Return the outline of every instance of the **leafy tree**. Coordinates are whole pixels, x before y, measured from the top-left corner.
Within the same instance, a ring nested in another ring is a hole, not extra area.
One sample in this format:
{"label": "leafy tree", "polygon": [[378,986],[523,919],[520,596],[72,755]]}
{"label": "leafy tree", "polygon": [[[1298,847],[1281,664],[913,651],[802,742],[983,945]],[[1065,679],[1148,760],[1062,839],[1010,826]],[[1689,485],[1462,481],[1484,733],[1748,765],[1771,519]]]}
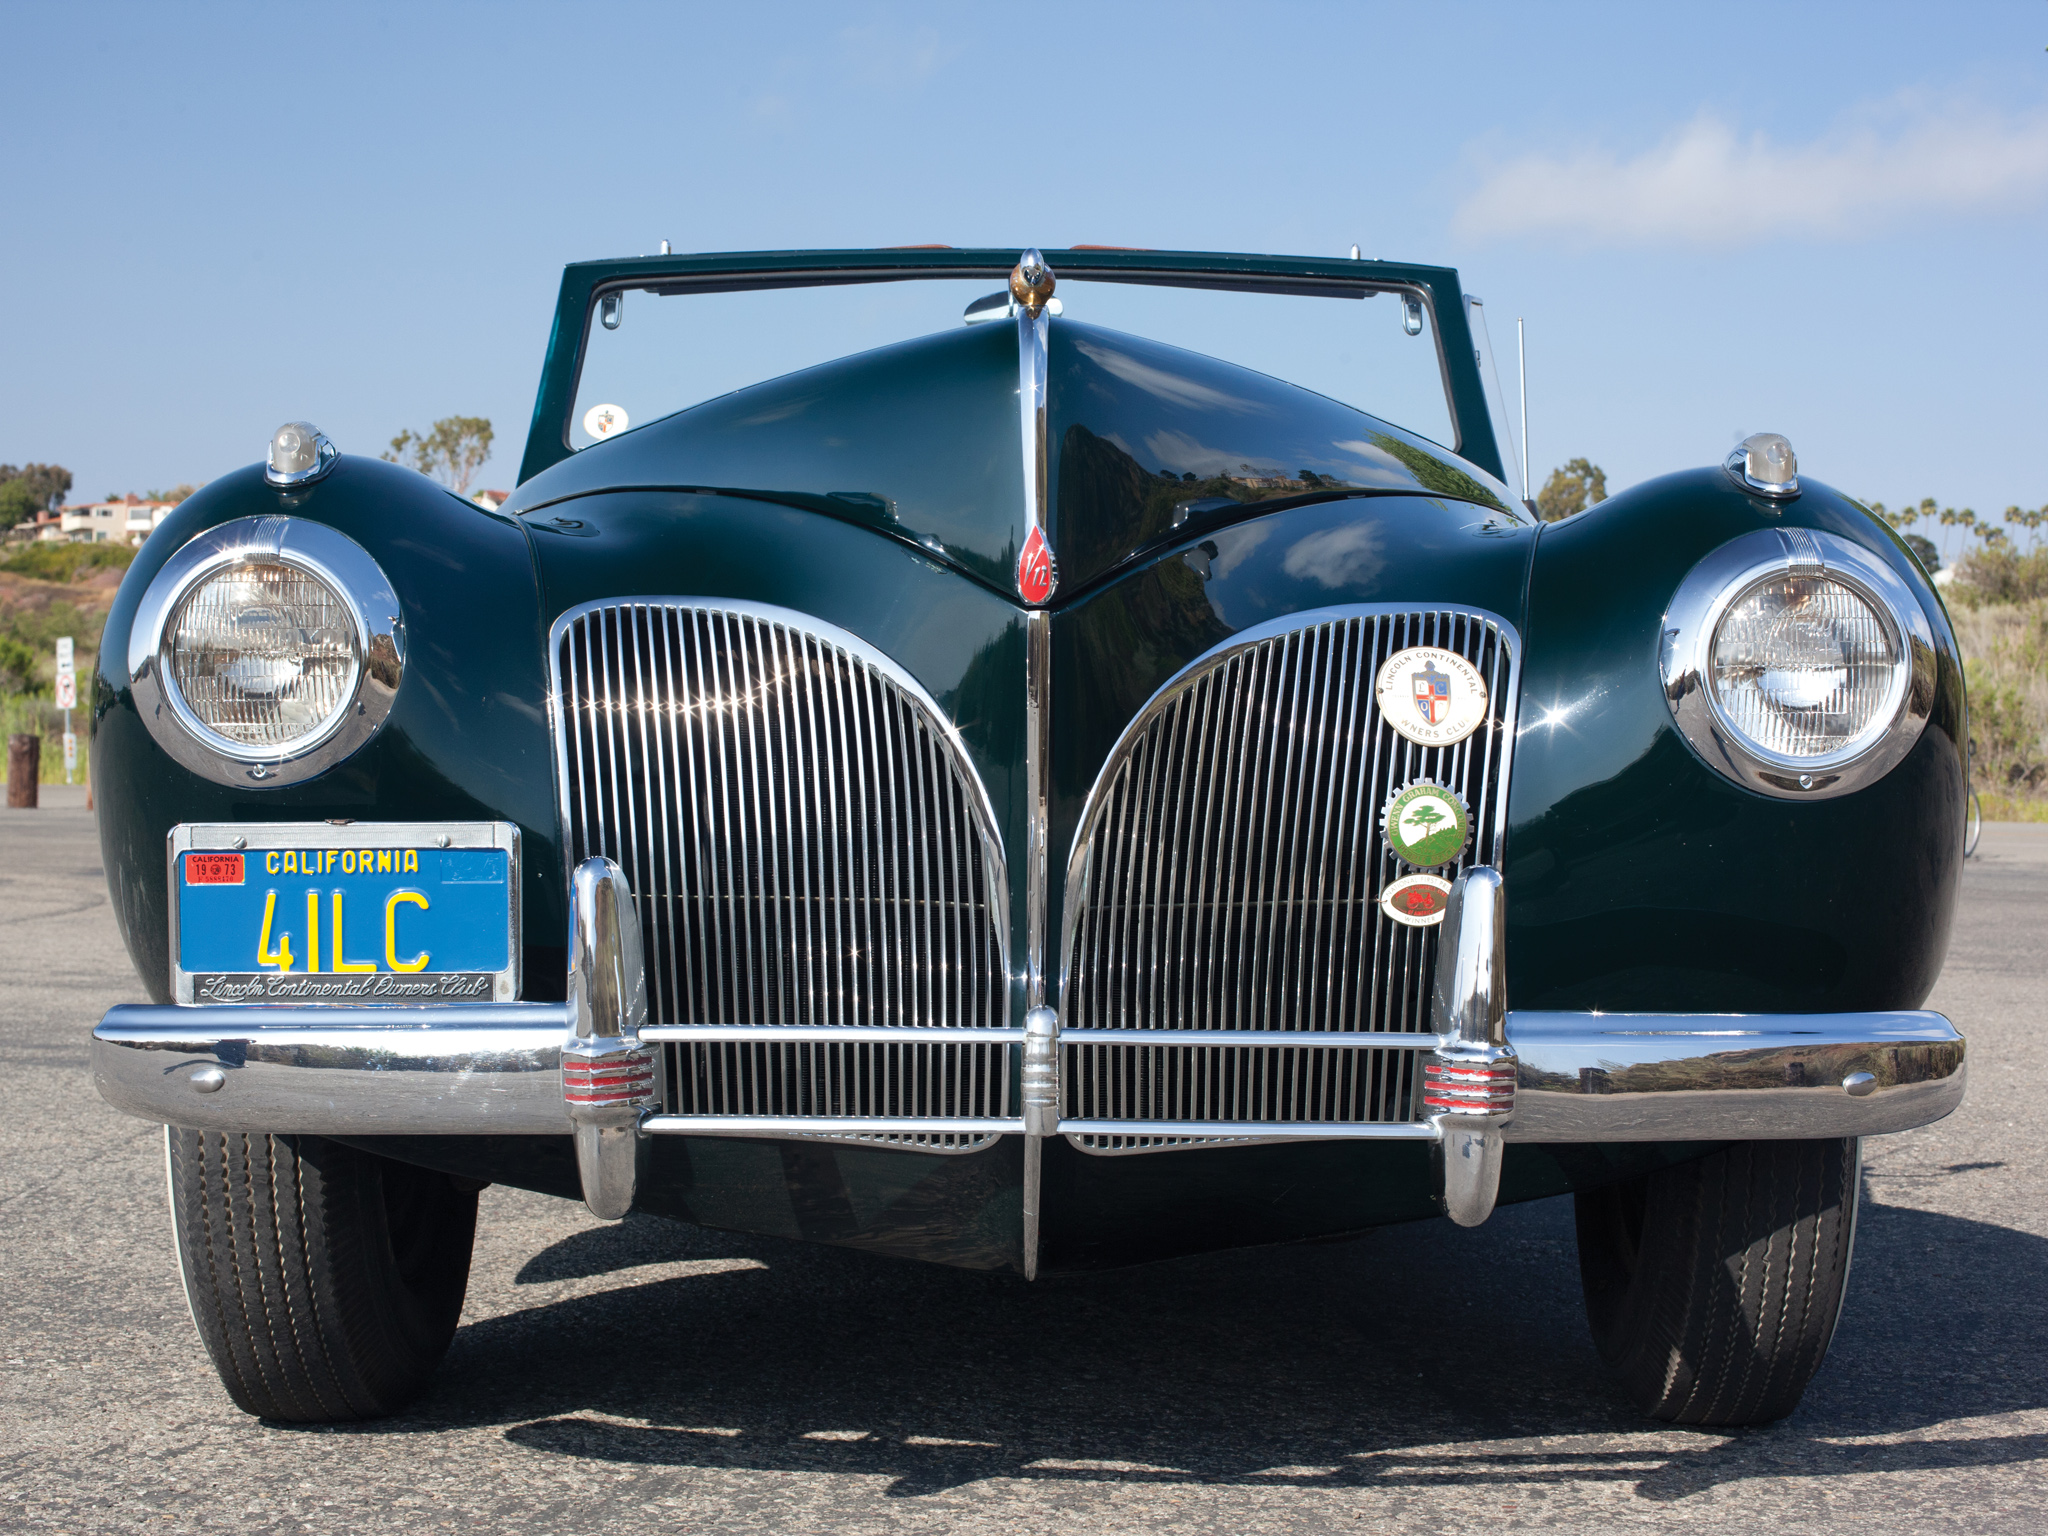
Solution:
{"label": "leafy tree", "polygon": [[1583,511],[1607,498],[1605,472],[1599,467],[1582,457],[1571,460],[1551,473],[1537,497],[1537,510],[1545,521],[1556,521]]}
{"label": "leafy tree", "polygon": [[26,480],[18,477],[0,480],[0,529],[10,528],[26,520],[31,520],[40,509]]}
{"label": "leafy tree", "polygon": [[189,483],[184,483],[167,490],[150,490],[142,493],[143,499],[152,502],[180,503],[195,493],[199,487]]}
{"label": "leafy tree", "polygon": [[454,416],[436,421],[424,435],[405,430],[392,440],[390,450],[381,456],[388,462],[406,464],[448,486],[456,495],[465,495],[477,470],[488,460],[494,435],[490,419]]}
{"label": "leafy tree", "polygon": [[1942,567],[1939,552],[1934,542],[1923,535],[1915,533],[1903,534],[1903,540],[1930,577],[1940,571]]}
{"label": "leafy tree", "polygon": [[[59,465],[30,463],[18,468],[12,465],[0,464],[0,489],[18,487],[8,492],[8,499],[0,504],[7,511],[0,511],[0,527],[10,526],[39,511],[55,510],[74,482],[71,473]],[[15,506],[24,504],[28,507],[25,514],[7,515]]]}

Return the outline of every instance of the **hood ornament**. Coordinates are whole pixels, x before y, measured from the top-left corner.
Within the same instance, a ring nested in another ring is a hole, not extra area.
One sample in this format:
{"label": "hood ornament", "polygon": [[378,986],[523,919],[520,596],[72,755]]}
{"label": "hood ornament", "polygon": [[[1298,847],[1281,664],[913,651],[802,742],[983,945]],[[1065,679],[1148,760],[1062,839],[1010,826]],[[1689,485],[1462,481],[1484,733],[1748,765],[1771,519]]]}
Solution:
{"label": "hood ornament", "polygon": [[1012,297],[1029,317],[1036,319],[1054,292],[1055,278],[1039,251],[1034,248],[1026,251],[1010,275],[1009,286]]}
{"label": "hood ornament", "polygon": [[1058,576],[1056,560],[1051,546],[1041,528],[1033,527],[1020,554],[1017,567],[1017,587],[1021,598],[1027,605],[1039,606],[1048,602],[1057,586]]}

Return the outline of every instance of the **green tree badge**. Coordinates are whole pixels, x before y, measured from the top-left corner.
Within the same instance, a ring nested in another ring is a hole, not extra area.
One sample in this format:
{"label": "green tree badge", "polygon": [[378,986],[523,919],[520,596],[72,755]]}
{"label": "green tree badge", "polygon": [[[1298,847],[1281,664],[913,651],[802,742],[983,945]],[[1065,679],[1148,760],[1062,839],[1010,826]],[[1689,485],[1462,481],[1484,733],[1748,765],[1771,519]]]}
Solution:
{"label": "green tree badge", "polygon": [[1454,791],[1429,782],[1411,785],[1397,793],[1387,808],[1388,844],[1400,859],[1416,868],[1429,869],[1448,863],[1464,850],[1470,831],[1470,815]]}

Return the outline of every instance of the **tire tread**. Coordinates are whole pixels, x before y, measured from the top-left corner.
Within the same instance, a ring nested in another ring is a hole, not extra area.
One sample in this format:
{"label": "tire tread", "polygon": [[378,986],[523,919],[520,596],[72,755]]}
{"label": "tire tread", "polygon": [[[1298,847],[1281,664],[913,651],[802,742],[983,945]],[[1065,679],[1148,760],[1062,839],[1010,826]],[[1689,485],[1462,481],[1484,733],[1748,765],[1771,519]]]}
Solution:
{"label": "tire tread", "polygon": [[[1602,1354],[1643,1409],[1658,1419],[1688,1424],[1731,1425],[1767,1422],[1791,1412],[1827,1354],[1849,1270],[1859,1161],[1855,1142],[1739,1142],[1707,1157],[1578,1196],[1581,1259],[1589,1321]],[[1639,1238],[1631,1245],[1624,1235],[1627,1214],[1639,1216]]]}
{"label": "tire tread", "polygon": [[[197,1327],[229,1395],[244,1412],[291,1422],[341,1422],[390,1414],[420,1391],[444,1354],[458,1320],[473,1240],[477,1196],[457,1190],[444,1175],[395,1163],[320,1138],[169,1129],[169,1180],[178,1255]],[[393,1250],[387,1196],[392,1180],[409,1196],[410,1219],[428,1222],[431,1250],[424,1275],[402,1276]]]}

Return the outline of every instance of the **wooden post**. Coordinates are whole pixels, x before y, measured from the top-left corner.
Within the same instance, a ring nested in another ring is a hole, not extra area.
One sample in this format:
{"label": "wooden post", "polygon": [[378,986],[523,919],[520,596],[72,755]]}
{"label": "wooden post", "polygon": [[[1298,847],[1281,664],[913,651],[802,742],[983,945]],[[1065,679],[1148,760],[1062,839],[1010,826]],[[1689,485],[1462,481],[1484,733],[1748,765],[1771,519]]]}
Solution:
{"label": "wooden post", "polygon": [[8,736],[7,771],[7,804],[10,809],[38,808],[40,737],[30,733],[17,733]]}

